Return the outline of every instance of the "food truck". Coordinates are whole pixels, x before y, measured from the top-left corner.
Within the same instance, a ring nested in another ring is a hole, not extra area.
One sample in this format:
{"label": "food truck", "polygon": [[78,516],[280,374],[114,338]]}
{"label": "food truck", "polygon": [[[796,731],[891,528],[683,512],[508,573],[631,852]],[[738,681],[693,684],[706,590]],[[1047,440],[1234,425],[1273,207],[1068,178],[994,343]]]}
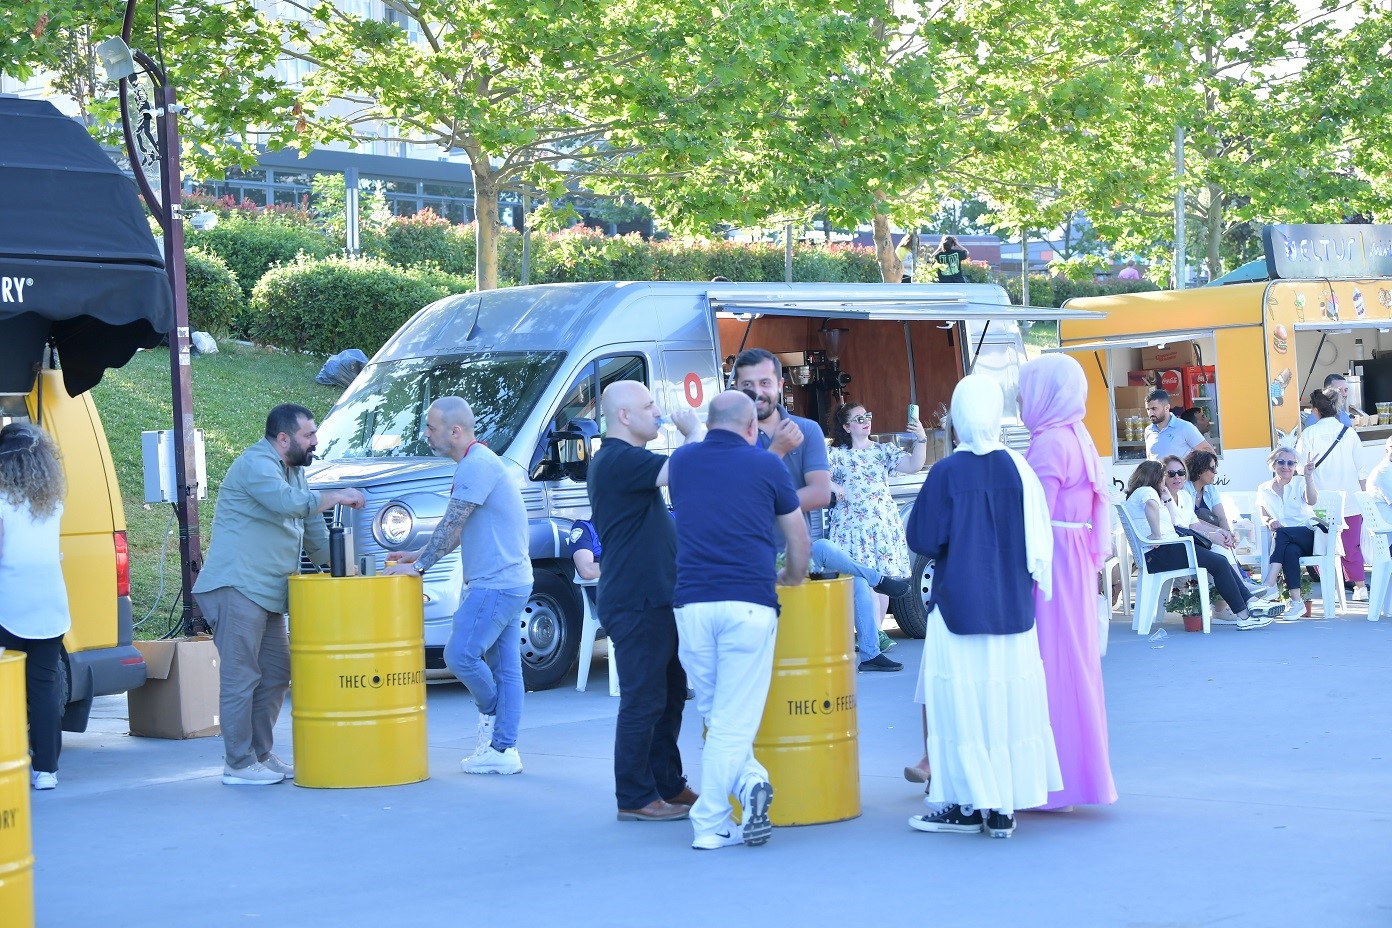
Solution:
{"label": "food truck", "polygon": [[1161,385],[1171,392],[1173,414],[1198,405],[1212,422],[1206,438],[1220,455],[1219,490],[1250,491],[1271,476],[1265,459],[1276,442],[1295,444],[1309,396],[1333,372],[1349,379],[1349,406],[1370,467],[1392,433],[1392,225],[1274,225],[1264,228],[1265,272],[1231,282],[1233,274],[1198,289],[1127,294],[1069,301],[1068,308],[1103,312],[1102,318],[1060,320],[1058,350],[1072,353],[1082,364],[1090,382],[1086,423],[1119,491],[1144,455],[1145,393]]}

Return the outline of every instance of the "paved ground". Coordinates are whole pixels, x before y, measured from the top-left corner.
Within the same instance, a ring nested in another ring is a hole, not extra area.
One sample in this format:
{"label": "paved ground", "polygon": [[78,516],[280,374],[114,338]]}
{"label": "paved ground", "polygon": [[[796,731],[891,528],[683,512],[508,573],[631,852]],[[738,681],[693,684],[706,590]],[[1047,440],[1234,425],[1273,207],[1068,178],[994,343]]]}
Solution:
{"label": "paved ground", "polygon": [[[1138,638],[1118,619],[1105,664],[1118,804],[1066,814],[1023,813],[1014,839],[915,833],[905,821],[920,810],[921,791],[900,778],[901,767],[921,752],[913,672],[859,677],[863,814],[853,822],[777,830],[768,846],[694,853],[688,824],[621,824],[614,821],[610,757],[615,700],[606,695],[603,662],[596,663],[589,693],[565,689],[529,695],[521,748],[527,772],[517,777],[465,777],[456,767],[475,726],[472,701],[458,685],[429,688],[431,780],[407,787],[342,791],[221,787],[219,740],[159,741],[127,736],[124,699],[103,700],[90,732],[67,737],[59,790],[34,795],[37,911],[40,926],[323,926],[446,925],[533,926],[896,925],[1167,926],[1392,926],[1392,856],[1388,850],[1392,625],[1353,617],[1202,636],[1168,623],[1163,643]],[[688,712],[683,741],[688,764],[699,779],[699,721]],[[916,667],[920,643],[903,640],[892,654]],[[287,706],[280,737],[288,744],[291,717]]]}

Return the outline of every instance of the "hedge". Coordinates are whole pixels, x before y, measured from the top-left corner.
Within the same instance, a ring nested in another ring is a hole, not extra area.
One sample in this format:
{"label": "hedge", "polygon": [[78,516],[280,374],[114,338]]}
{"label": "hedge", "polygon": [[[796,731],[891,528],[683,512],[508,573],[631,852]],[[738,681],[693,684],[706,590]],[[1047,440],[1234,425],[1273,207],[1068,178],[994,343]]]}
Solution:
{"label": "hedge", "polygon": [[219,335],[232,334],[245,334],[245,299],[235,274],[219,256],[196,247],[188,247],[185,253],[185,263],[189,324],[192,330],[208,331]]}
{"label": "hedge", "polygon": [[220,257],[235,274],[245,295],[250,298],[255,286],[269,268],[295,260],[299,254],[323,258],[338,252],[340,248],[315,229],[270,213],[252,218],[236,215],[221,220],[214,228],[202,231],[190,229],[186,232],[188,242]]}
{"label": "hedge", "polygon": [[423,306],[449,294],[474,290],[473,278],[450,275],[434,268],[404,269],[375,258],[351,260],[339,257],[317,260],[301,257],[290,264],[269,270],[255,286],[250,306],[254,320],[250,334],[255,340],[277,346],[326,355],[355,347],[371,355],[412,315]]}

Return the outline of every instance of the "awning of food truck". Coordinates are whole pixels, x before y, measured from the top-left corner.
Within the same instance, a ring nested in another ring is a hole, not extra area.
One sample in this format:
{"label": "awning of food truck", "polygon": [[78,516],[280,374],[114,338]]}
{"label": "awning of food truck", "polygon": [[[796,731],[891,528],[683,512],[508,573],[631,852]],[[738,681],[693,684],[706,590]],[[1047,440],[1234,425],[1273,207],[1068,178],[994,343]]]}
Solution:
{"label": "awning of food truck", "polygon": [[709,292],[708,298],[717,311],[737,315],[799,316],[882,321],[915,321],[1001,320],[1024,321],[1071,319],[1078,320],[1105,318],[1103,313],[1047,307],[984,303],[970,300],[948,293],[933,297],[908,298],[888,295],[883,299],[867,299],[862,295],[850,298],[830,292],[815,298],[788,298],[787,293],[763,293],[746,291],[736,292]]}
{"label": "awning of food truck", "polygon": [[1194,340],[1213,336],[1213,331],[1192,331],[1173,333],[1154,333],[1146,335],[1128,335],[1045,348],[1044,352],[1088,352],[1118,349],[1153,348],[1162,348],[1171,343]]}
{"label": "awning of food truck", "polygon": [[140,347],[154,347],[174,323],[173,295],[160,253],[134,187],[79,122],[64,116],[48,101],[0,98],[0,176],[4,176],[4,196],[0,198],[0,392],[23,393],[32,388],[35,367],[46,341],[56,346],[67,392],[75,396],[97,385],[106,369],[124,365]]}

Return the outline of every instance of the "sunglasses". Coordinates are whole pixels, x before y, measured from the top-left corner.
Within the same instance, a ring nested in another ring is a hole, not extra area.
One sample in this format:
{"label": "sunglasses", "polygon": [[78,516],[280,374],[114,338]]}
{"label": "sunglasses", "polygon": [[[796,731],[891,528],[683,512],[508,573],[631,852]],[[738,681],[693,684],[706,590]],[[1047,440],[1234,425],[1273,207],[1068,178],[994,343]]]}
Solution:
{"label": "sunglasses", "polygon": [[1165,473],[1167,477],[1173,478],[1186,476],[1186,470],[1166,470]]}
{"label": "sunglasses", "polygon": [[1297,461],[1293,460],[1279,459],[1275,462],[1277,466],[1293,467],[1297,465]]}
{"label": "sunglasses", "polygon": [[848,421],[860,424],[866,424],[871,422],[874,414],[866,412],[855,416],[849,417]]}

